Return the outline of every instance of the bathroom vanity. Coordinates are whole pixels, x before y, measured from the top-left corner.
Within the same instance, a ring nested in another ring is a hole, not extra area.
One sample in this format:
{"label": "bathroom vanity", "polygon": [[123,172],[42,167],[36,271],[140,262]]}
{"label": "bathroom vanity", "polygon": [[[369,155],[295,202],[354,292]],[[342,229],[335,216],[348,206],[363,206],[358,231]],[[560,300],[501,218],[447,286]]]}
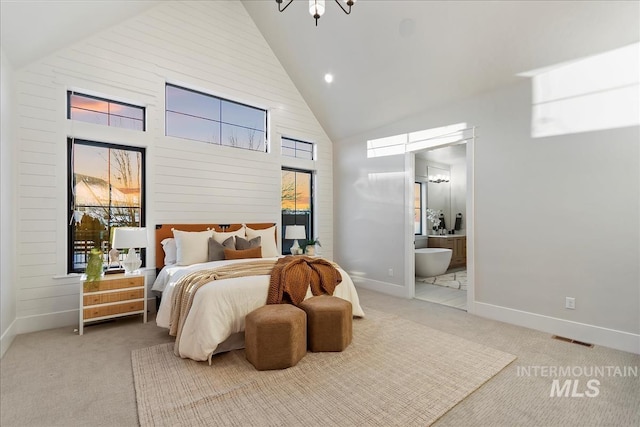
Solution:
{"label": "bathroom vanity", "polygon": [[466,236],[462,235],[429,235],[428,237],[427,244],[429,248],[446,248],[452,250],[452,256],[449,268],[466,267]]}

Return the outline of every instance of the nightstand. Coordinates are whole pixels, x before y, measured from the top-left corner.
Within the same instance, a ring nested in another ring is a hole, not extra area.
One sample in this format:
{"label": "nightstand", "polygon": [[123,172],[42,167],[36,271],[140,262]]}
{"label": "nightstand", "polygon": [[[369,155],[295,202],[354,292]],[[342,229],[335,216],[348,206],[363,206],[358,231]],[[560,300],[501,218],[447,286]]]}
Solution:
{"label": "nightstand", "polygon": [[122,274],[112,274],[101,277],[98,281],[86,281],[86,276],[82,275],[81,282],[79,320],[79,335],[83,335],[83,325],[87,323],[136,314],[143,314],[143,322],[147,323],[147,304],[145,275],[141,274],[126,275]]}

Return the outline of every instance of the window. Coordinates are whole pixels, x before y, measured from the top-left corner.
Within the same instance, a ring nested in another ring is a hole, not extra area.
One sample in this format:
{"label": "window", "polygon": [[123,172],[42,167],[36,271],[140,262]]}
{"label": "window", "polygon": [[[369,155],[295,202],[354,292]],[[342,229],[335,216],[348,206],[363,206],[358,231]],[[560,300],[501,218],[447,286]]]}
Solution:
{"label": "window", "polygon": [[414,232],[417,236],[422,234],[422,210],[423,212],[422,205],[422,182],[415,182],[414,189],[414,196],[415,200],[414,209]]}
{"label": "window", "polygon": [[67,118],[69,119],[115,127],[144,131],[145,129],[145,108],[133,105],[87,95],[76,93],[68,91],[68,113]]}
{"label": "window", "polygon": [[[83,272],[87,263],[89,251],[94,247],[102,250],[106,261],[110,245],[112,228],[126,226],[144,226],[144,200],[145,194],[144,183],[145,149],[79,140],[68,139],[68,159],[69,171],[68,182],[69,204],[70,208],[68,222],[68,272]],[[141,255],[144,263],[144,249]]]}
{"label": "window", "polygon": [[314,237],[313,232],[313,173],[309,171],[282,168],[282,200],[281,204],[282,226],[282,254],[289,254],[294,240],[284,240],[285,230],[287,225],[304,225],[307,239]]}
{"label": "window", "polygon": [[282,137],[282,155],[285,156],[298,158],[312,160],[314,159],[314,144],[312,143],[306,142],[285,137]]}
{"label": "window", "polygon": [[266,132],[267,128],[267,111],[214,96],[166,84],[166,135],[209,143],[266,152],[267,148]]}

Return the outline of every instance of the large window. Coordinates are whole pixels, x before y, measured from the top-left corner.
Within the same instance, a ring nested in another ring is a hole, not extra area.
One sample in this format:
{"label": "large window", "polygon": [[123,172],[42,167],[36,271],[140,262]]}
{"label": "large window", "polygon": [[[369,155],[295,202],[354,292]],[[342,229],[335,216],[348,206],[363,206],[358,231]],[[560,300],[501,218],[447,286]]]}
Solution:
{"label": "large window", "polygon": [[144,131],[145,129],[145,108],[138,106],[73,92],[68,91],[68,105],[67,118],[69,119],[121,128]]}
{"label": "large window", "polygon": [[176,86],[166,84],[166,135],[209,143],[267,152],[267,115],[265,110]]}
{"label": "large window", "polygon": [[423,225],[422,216],[423,209],[422,202],[422,182],[415,182],[414,189],[414,232],[417,236],[422,234],[422,223]]}
{"label": "large window", "polygon": [[309,239],[320,236],[314,236],[313,223],[313,173],[309,171],[283,168],[282,173],[281,209],[282,219],[282,254],[289,254],[294,240],[284,240],[285,229],[287,225],[304,225],[306,232],[306,238]]}
{"label": "large window", "polygon": [[89,252],[93,247],[102,249],[106,261],[110,246],[112,227],[144,226],[144,179],[145,157],[144,149],[106,144],[82,140],[68,139],[68,158],[69,172],[68,185],[70,208],[68,222],[68,272],[82,272],[86,267]]}
{"label": "large window", "polygon": [[282,137],[282,155],[285,156],[298,158],[312,160],[314,159],[314,145],[315,144],[285,137]]}

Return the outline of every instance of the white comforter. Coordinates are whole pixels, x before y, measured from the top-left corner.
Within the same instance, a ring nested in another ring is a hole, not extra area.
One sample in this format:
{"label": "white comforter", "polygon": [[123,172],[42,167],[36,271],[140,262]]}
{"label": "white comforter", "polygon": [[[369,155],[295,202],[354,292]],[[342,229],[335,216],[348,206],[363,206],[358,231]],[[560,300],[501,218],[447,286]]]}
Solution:
{"label": "white comforter", "polygon": [[[234,334],[245,331],[245,316],[252,311],[266,304],[270,275],[243,277],[212,281],[199,289],[184,325],[180,341],[179,353],[181,357],[201,361],[210,360],[211,356],[221,350],[219,346]],[[157,325],[164,328],[169,327],[172,294],[176,283],[181,277],[196,270],[249,261],[252,260],[235,260],[231,261],[218,261],[182,267],[166,267],[160,272],[152,289],[164,292],[156,319]],[[342,283],[335,288],[334,295],[351,302],[354,316],[364,317],[355,287],[351,279],[345,271],[339,269],[342,276]],[[224,347],[224,351],[236,348],[242,348],[243,341],[238,344]],[[309,290],[306,298],[312,296]]]}

